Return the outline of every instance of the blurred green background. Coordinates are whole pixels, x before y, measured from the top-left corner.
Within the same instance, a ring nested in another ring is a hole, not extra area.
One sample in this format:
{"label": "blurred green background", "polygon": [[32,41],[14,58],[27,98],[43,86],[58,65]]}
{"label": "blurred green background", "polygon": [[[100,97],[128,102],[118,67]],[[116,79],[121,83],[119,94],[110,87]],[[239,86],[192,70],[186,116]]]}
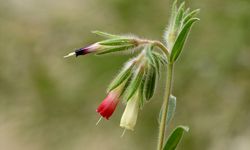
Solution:
{"label": "blurred green background", "polygon": [[[63,59],[62,56],[75,49],[96,42],[102,38],[90,33],[94,29],[114,33],[133,33],[144,38],[161,40],[166,25],[170,15],[171,0],[63,0],[59,1],[53,0],[0,0],[0,150],[7,150],[147,150],[151,150],[155,148],[157,141],[158,124],[157,119],[162,100],[164,78],[161,78],[156,94],[151,102],[146,105],[139,115],[138,122],[134,132],[127,132],[124,138],[119,138],[123,130],[119,126],[119,122],[124,106],[120,104],[110,121],[103,121],[96,128],[95,123],[100,117],[95,111],[100,102],[106,97],[105,89],[122,65],[131,55],[106,55],[102,57],[92,55],[76,58]],[[178,150],[250,150],[250,144],[250,48],[250,0],[244,0],[186,0],[187,5],[193,8],[201,8],[200,21],[194,26],[184,51],[175,68],[175,78],[173,94],[177,97],[177,111],[171,127],[181,124],[190,126],[190,132],[185,135]]]}

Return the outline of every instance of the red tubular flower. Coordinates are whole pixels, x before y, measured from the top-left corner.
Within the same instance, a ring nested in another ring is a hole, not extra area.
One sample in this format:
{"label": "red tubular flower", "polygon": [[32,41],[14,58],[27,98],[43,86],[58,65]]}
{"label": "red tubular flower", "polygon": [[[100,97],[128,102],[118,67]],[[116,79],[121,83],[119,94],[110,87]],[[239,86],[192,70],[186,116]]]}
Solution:
{"label": "red tubular flower", "polygon": [[102,102],[99,106],[96,111],[103,117],[107,119],[109,119],[109,118],[113,113],[114,112],[117,105],[119,101],[119,92],[113,91],[111,91],[108,95]]}

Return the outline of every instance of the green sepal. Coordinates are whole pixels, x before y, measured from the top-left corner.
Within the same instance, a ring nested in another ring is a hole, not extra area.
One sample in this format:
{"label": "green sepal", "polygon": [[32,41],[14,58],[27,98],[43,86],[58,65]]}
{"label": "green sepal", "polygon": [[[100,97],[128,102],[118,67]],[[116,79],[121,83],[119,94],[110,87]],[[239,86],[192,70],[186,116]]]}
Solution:
{"label": "green sepal", "polygon": [[182,50],[186,40],[188,36],[189,30],[190,32],[191,27],[194,22],[200,20],[197,18],[193,18],[189,20],[184,26],[180,32],[176,40],[172,49],[171,55],[170,56],[170,60],[171,62],[175,62],[180,54]]}
{"label": "green sepal", "polygon": [[153,65],[151,66],[155,67],[155,68],[157,72],[158,77],[160,74],[160,65],[159,61],[153,54],[153,49],[152,51],[153,47],[154,46],[150,45],[146,47],[146,56],[150,65]]}
{"label": "green sepal", "polygon": [[124,100],[126,101],[130,100],[131,97],[135,94],[136,90],[138,90],[139,87],[143,78],[144,74],[144,69],[143,67],[139,67],[133,74],[130,82],[129,83],[128,87],[127,87],[125,92],[124,95]]}
{"label": "green sepal", "polygon": [[105,47],[101,50],[99,51],[101,52],[97,52],[96,55],[101,55],[111,53],[117,52],[124,51],[131,49],[133,49],[135,46],[132,44],[126,44],[128,45],[116,46],[109,46]]}
{"label": "green sepal", "polygon": [[98,44],[106,46],[120,46],[128,44],[133,44],[136,42],[132,39],[128,38],[112,38],[114,39],[109,39],[102,41],[98,42]]}
{"label": "green sepal", "polygon": [[107,90],[107,92],[109,92],[116,88],[117,87],[121,84],[127,79],[128,79],[131,74],[134,64],[133,62],[128,62],[122,69],[115,78],[110,84]]}
{"label": "green sepal", "polygon": [[157,74],[157,76],[161,77],[160,76],[160,71],[161,69],[160,62],[153,54],[154,62],[155,62],[155,66],[154,66],[156,70]]}
{"label": "green sepal", "polygon": [[145,80],[146,82],[146,75],[144,75],[139,88],[139,94],[140,104],[140,108],[141,110],[144,105],[145,98],[144,93],[145,82],[146,84]]}
{"label": "green sepal", "polygon": [[153,51],[155,52],[152,52],[155,58],[155,59],[159,61],[161,65],[166,65],[167,63],[167,59],[165,55],[165,54],[162,53],[161,55],[160,53]]}
{"label": "green sepal", "polygon": [[92,31],[92,33],[93,33],[106,38],[121,38],[122,36],[115,35],[108,33],[100,31]]}
{"label": "green sepal", "polygon": [[146,100],[149,101],[152,97],[154,93],[156,88],[157,76],[156,70],[154,66],[153,68],[153,66],[149,64],[149,66],[147,70],[144,90],[144,95]]}
{"label": "green sepal", "polygon": [[156,65],[155,62],[152,52],[153,45],[152,47],[152,45],[148,45],[145,47],[146,55],[146,56],[150,64],[154,66]]}
{"label": "green sepal", "polygon": [[168,138],[167,141],[164,146],[163,150],[175,150],[178,145],[180,142],[184,133],[184,132],[188,132],[189,131],[189,127],[185,126],[178,126],[178,127],[174,129],[174,130]]}

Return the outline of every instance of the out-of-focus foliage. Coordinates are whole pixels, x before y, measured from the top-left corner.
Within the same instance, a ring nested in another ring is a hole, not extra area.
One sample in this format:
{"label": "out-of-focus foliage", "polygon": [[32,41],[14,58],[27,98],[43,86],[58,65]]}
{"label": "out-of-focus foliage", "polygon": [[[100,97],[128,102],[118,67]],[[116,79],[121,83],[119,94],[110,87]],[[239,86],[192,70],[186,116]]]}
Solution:
{"label": "out-of-focus foliage", "polygon": [[[76,59],[63,59],[62,56],[75,49],[98,41],[99,37],[89,33],[93,30],[100,30],[115,33],[134,33],[150,39],[161,39],[169,16],[171,1],[167,0],[76,0],[69,1],[65,0],[58,1],[44,0],[0,0],[0,7],[0,143],[0,149],[17,150],[80,150],[84,149],[93,150],[99,149],[108,150],[112,149],[135,150],[154,149],[156,144],[158,125],[157,120],[162,100],[163,92],[162,88],[157,88],[153,101],[146,105],[139,115],[138,122],[134,132],[127,132],[123,138],[118,138],[122,132],[119,122],[124,107],[121,103],[110,121],[103,121],[96,128],[95,124],[98,119],[95,109],[105,96],[105,89],[122,65],[130,55],[83,56]],[[190,132],[184,138],[178,150],[220,150],[224,149],[231,150],[248,150],[250,146],[249,142],[250,138],[250,99],[250,45],[249,41],[250,37],[250,0],[206,0],[202,1],[196,0],[187,0],[187,5],[194,9],[201,8],[200,16],[201,21],[193,27],[192,32],[183,52],[175,68],[175,78],[173,95],[178,96],[176,113],[172,125],[184,124],[190,126]],[[159,82],[161,87],[163,82],[164,73]]]}

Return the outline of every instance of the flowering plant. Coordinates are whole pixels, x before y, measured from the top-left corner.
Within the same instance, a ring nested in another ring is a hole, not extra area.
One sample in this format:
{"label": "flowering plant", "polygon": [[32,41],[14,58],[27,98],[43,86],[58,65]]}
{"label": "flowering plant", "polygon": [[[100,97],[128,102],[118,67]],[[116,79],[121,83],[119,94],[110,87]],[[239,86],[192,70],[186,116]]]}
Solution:
{"label": "flowering plant", "polygon": [[64,57],[85,55],[90,53],[94,53],[98,55],[114,53],[121,51],[139,51],[138,55],[128,61],[121,70],[116,77],[110,84],[107,91],[108,95],[99,106],[96,111],[101,115],[101,118],[109,119],[115,110],[118,103],[121,99],[126,103],[126,107],[120,122],[120,126],[126,130],[134,130],[136,123],[139,111],[143,107],[144,103],[149,101],[153,97],[161,71],[161,67],[167,67],[166,88],[165,94],[159,117],[159,137],[157,150],[175,150],[185,130],[188,131],[188,127],[184,126],[177,126],[167,139],[165,135],[166,130],[174,114],[176,106],[176,97],[171,94],[172,90],[174,64],[179,57],[189,33],[193,23],[200,19],[194,17],[199,11],[198,9],[193,11],[184,8],[185,2],[181,3],[179,7],[177,7],[177,1],[174,1],[172,8],[170,22],[164,34],[164,44],[158,41],[143,39],[133,36],[115,35],[98,31],[94,31],[94,33],[107,39],[97,42],[89,46],[75,50],[74,52],[70,53]]}

